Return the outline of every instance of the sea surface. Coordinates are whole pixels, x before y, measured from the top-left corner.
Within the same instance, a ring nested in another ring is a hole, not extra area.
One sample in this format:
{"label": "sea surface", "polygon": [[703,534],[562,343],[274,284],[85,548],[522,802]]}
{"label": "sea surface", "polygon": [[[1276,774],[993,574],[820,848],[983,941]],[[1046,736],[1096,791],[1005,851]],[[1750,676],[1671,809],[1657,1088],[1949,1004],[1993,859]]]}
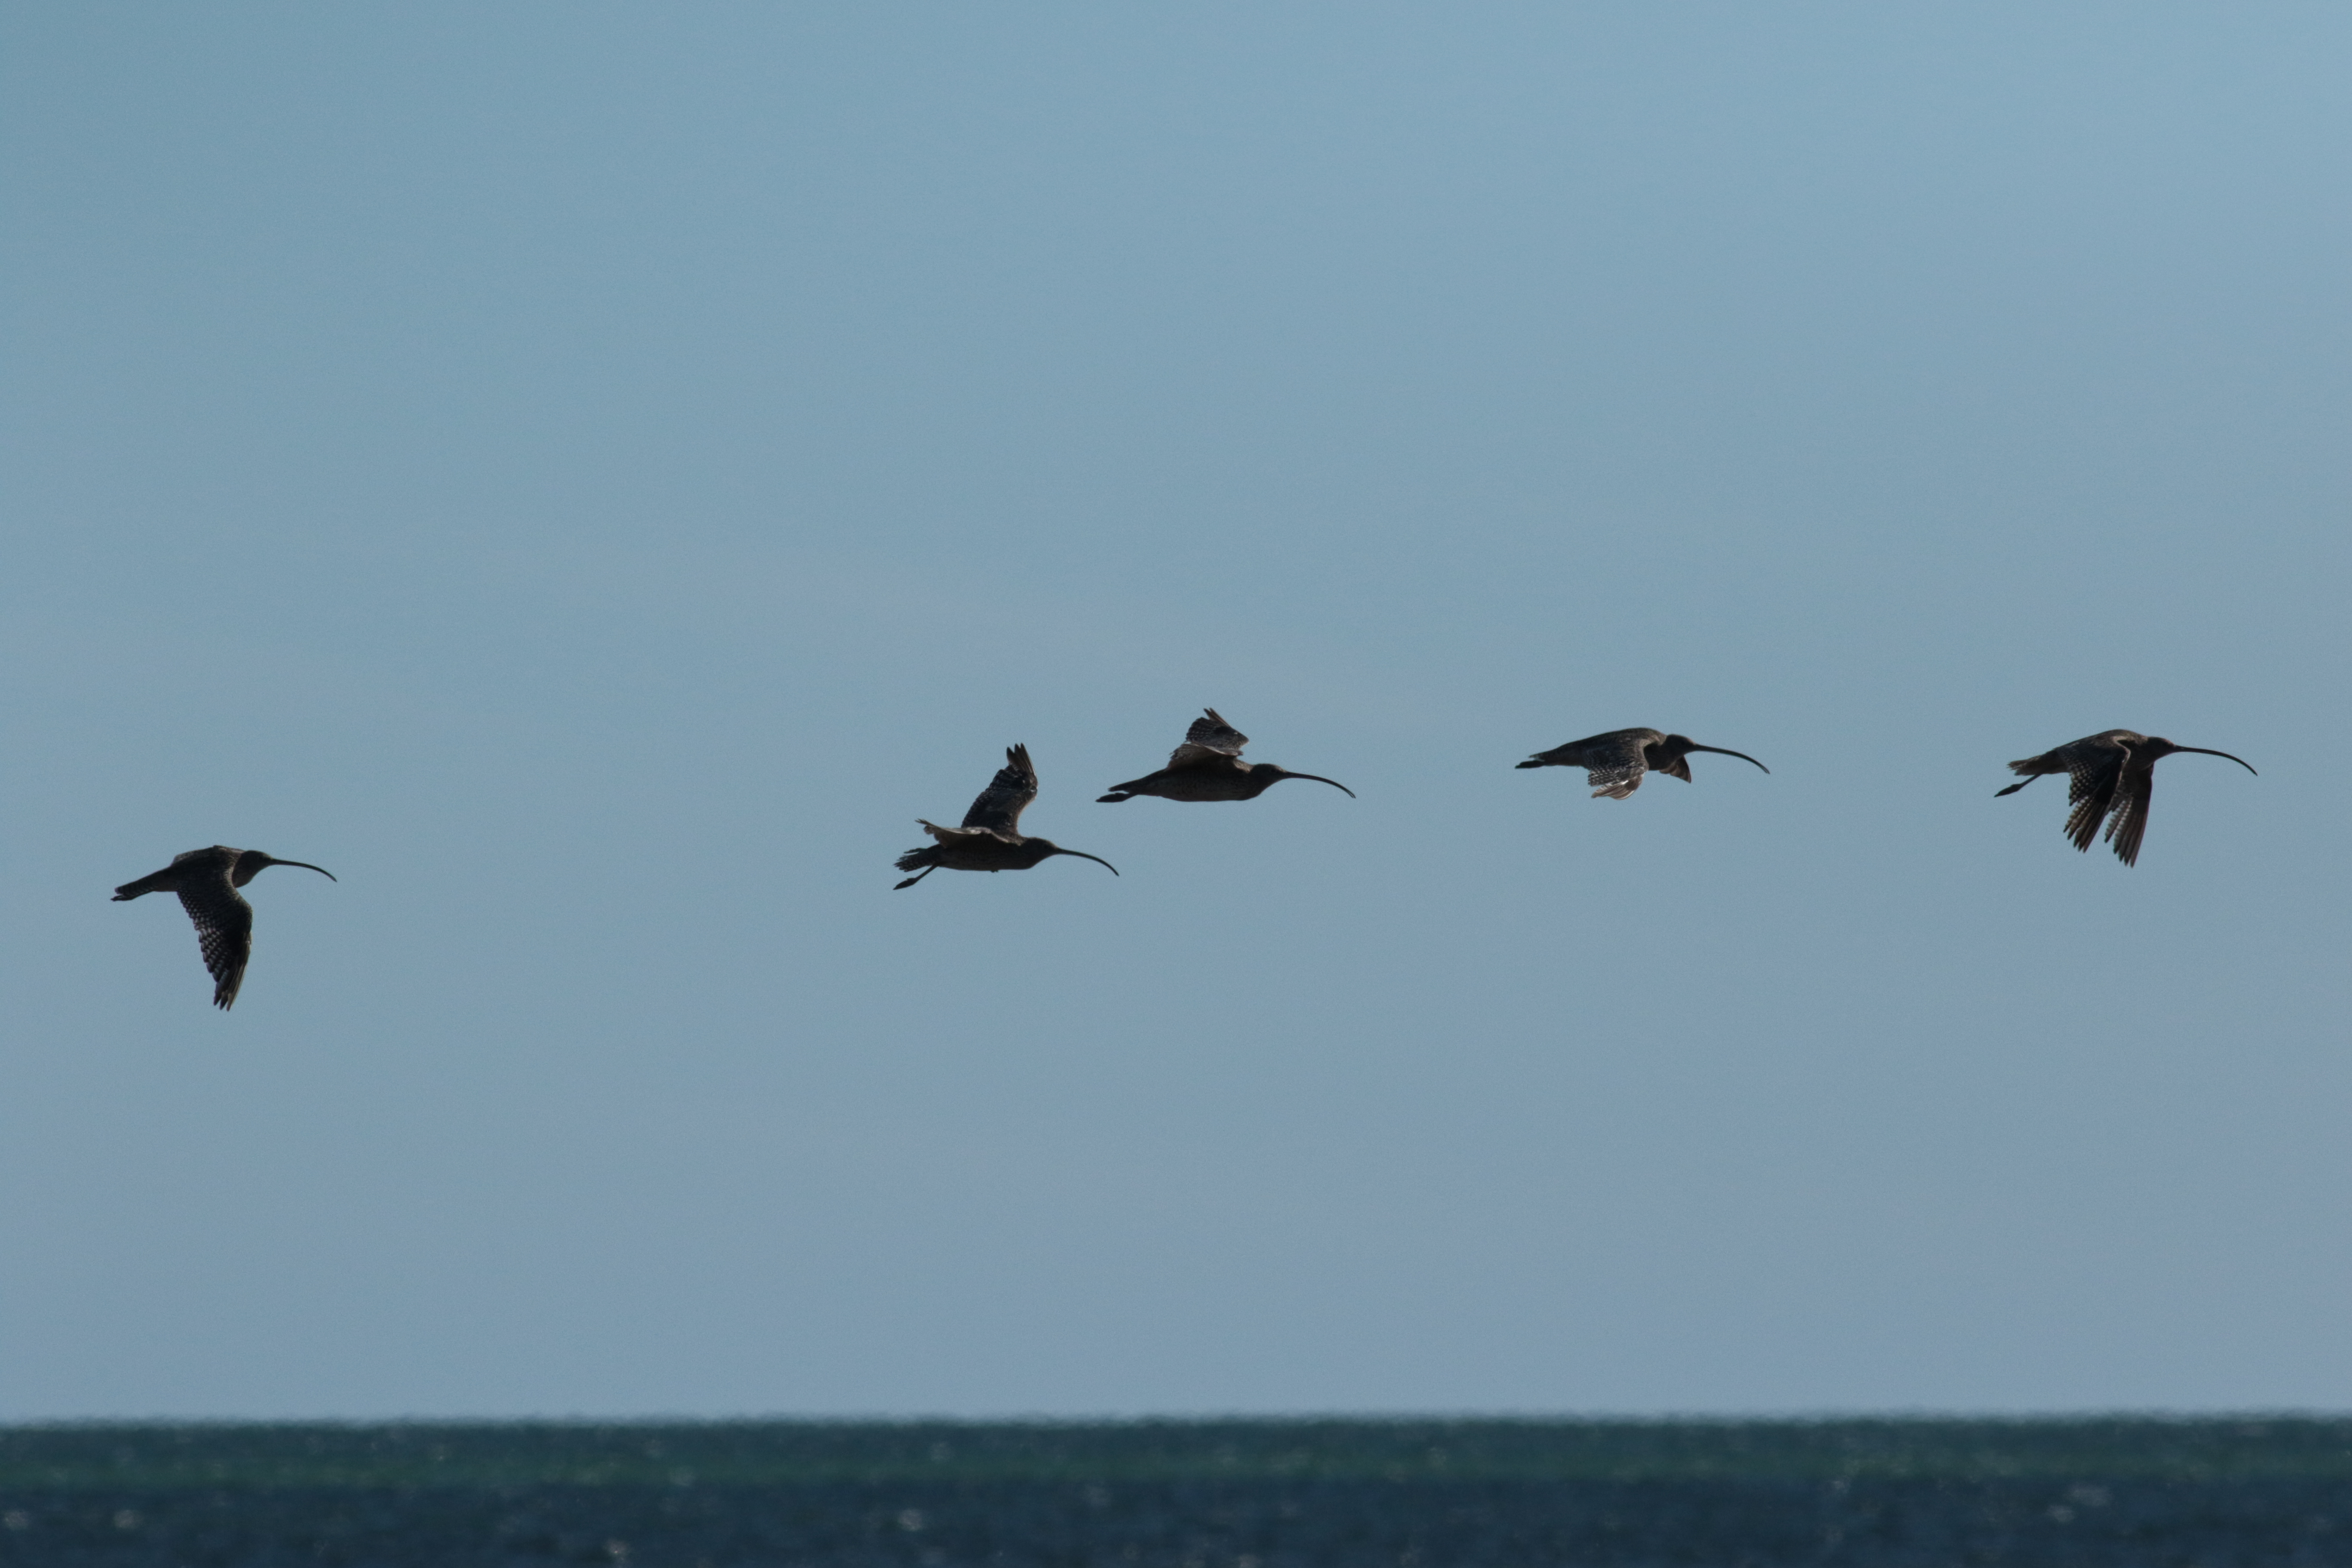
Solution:
{"label": "sea surface", "polygon": [[0,1427],[0,1564],[63,1568],[487,1568],[559,1563],[656,1568],[935,1568],[986,1564],[1071,1568],[1536,1568],[1554,1564],[1768,1568],[1801,1564],[2128,1568],[2352,1565],[2352,1419],[1698,1421],[1388,1420],[1044,1423],[77,1425]]}

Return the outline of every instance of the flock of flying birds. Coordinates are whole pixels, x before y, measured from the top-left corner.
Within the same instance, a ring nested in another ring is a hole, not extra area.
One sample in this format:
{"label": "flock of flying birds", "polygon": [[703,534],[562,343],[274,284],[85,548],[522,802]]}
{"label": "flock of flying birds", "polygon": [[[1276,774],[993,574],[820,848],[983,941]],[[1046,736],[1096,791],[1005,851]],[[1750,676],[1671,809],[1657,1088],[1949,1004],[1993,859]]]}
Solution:
{"label": "flock of flying birds", "polygon": [[[2102,831],[2126,866],[2136,864],[2147,823],[2155,763],[2174,752],[2217,755],[2255,771],[2233,754],[2112,729],[2007,764],[2021,779],[1996,794],[2011,795],[2046,773],[2070,776],[2070,810],[2064,830],[2078,850],[2087,851]],[[269,866],[297,866],[333,876],[315,865],[216,845],[178,855],[168,867],[115,889],[117,902],[163,890],[176,893],[195,928],[205,963],[215,984],[214,1005],[226,1011],[236,1001],[251,952],[253,909],[237,890]],[[954,828],[919,822],[934,842],[899,856],[897,869],[915,873],[895,886],[907,889],[940,868],[976,871],[1026,870],[1056,855],[1092,859],[1118,874],[1106,859],[1020,832],[1020,817],[1038,794],[1038,781],[1025,744],[1007,751],[1007,761]],[[1307,779],[1355,794],[1333,779],[1241,760],[1248,740],[1212,709],[1193,722],[1164,768],[1110,788],[1097,802],[1118,803],[1146,795],[1181,803],[1252,800],[1284,779]],[[1690,783],[1689,754],[1699,752],[1736,756],[1769,772],[1755,757],[1647,728],[1608,731],[1535,753],[1517,767],[1581,766],[1595,798],[1627,799],[1653,772]]]}

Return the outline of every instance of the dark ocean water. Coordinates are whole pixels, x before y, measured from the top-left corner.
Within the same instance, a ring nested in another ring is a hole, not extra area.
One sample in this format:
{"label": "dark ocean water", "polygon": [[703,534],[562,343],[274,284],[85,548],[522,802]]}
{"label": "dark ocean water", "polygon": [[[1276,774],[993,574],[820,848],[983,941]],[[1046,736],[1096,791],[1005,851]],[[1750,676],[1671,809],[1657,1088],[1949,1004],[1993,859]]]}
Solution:
{"label": "dark ocean water", "polygon": [[66,1568],[272,1568],[323,1564],[445,1568],[580,1563],[666,1568],[1007,1564],[1080,1568],[1537,1568],[1540,1565],[2057,1565],[2128,1568],[2352,1564],[2352,1420],[2222,1420],[1707,1422],[1297,1421],[1044,1424],[852,1423],[87,1426],[0,1428],[0,1564]]}

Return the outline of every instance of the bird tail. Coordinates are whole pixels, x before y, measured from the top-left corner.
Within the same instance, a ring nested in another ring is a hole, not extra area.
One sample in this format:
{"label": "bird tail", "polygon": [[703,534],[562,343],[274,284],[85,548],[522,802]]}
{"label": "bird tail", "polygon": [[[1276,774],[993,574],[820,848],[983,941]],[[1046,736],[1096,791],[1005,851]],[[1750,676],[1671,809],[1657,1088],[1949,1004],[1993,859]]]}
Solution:
{"label": "bird tail", "polygon": [[151,892],[165,890],[170,883],[169,873],[166,869],[117,887],[112,896],[112,901],[129,901]]}
{"label": "bird tail", "polygon": [[895,868],[901,871],[914,871],[924,867],[932,867],[937,864],[935,858],[936,847],[928,846],[906,851],[895,862]]}
{"label": "bird tail", "polygon": [[1515,765],[1519,769],[1533,769],[1554,765],[1565,765],[1551,762],[1539,755],[1532,757]]}

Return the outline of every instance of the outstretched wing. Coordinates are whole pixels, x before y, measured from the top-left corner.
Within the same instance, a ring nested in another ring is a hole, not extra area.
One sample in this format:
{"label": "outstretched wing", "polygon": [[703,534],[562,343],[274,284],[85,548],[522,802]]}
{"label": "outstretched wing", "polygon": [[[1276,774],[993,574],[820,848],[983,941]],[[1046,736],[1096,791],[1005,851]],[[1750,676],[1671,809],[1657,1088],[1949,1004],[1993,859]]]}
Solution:
{"label": "outstretched wing", "polygon": [[2117,857],[2127,866],[2135,865],[2147,823],[2152,791],[2153,765],[2123,771],[2105,835]]}
{"label": "outstretched wing", "polygon": [[1206,709],[1203,717],[1192,721],[1183,742],[1171,753],[1169,767],[1175,768],[1236,763],[1249,738],[1227,723],[1213,709]]}
{"label": "outstretched wing", "polygon": [[988,787],[974,801],[962,821],[963,828],[986,830],[1010,841],[1020,838],[1019,817],[1037,795],[1038,782],[1024,743],[1007,749],[1007,765],[997,772]]}
{"label": "outstretched wing", "polygon": [[1588,773],[1588,784],[1592,786],[1594,797],[1627,798],[1637,789],[1648,766],[1644,742],[1653,737],[1653,731],[1631,731],[1593,737],[1580,745],[1580,761]]}
{"label": "outstretched wing", "polygon": [[253,915],[250,904],[230,885],[225,866],[217,878],[204,878],[178,889],[178,897],[196,930],[205,967],[215,982],[215,1005],[224,1010],[231,1007],[238,994],[251,952]]}

